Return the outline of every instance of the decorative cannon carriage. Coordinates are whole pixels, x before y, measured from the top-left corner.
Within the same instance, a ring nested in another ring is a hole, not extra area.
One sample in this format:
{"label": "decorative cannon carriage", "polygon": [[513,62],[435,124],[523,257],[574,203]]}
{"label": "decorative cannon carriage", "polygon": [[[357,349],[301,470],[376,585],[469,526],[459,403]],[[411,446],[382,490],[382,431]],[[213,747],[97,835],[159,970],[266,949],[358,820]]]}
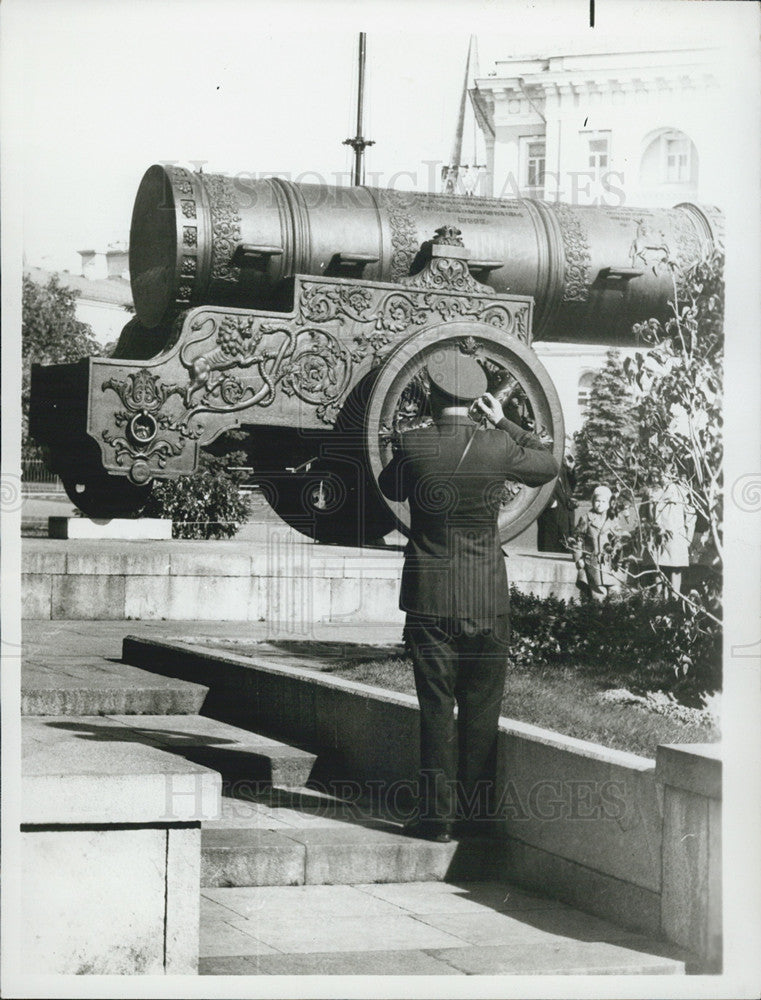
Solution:
{"label": "decorative cannon carriage", "polygon": [[[127,324],[112,356],[70,364],[32,368],[31,432],[49,449],[50,461],[74,503],[89,517],[110,517],[132,513],[146,502],[153,480],[183,476],[196,469],[200,449],[232,429],[246,428],[255,475],[271,505],[286,521],[318,540],[363,544],[407,523],[406,508],[383,499],[376,482],[400,432],[429,418],[426,364],[445,343],[474,355],[504,391],[506,413],[549,439],[559,460],[564,448],[563,418],[556,390],[530,345],[533,339],[626,341],[634,321],[665,314],[673,292],[672,263],[687,266],[714,242],[719,213],[687,204],[668,210],[589,208],[529,201],[509,201],[288,183],[280,179],[227,178],[170,166],[152,166],[137,191],[130,237],[130,267],[136,317]],[[498,523],[504,542],[522,531],[544,508],[554,486],[531,488],[507,482]]]}

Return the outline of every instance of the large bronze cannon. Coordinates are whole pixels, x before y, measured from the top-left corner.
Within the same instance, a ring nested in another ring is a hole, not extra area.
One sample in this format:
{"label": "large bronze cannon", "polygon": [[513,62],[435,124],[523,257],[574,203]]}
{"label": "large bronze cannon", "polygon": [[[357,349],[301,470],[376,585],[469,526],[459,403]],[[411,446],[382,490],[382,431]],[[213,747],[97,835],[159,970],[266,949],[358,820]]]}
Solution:
{"label": "large bronze cannon", "polygon": [[[563,419],[557,392],[531,347],[532,338],[625,342],[635,321],[666,314],[674,286],[674,265],[684,268],[716,241],[719,213],[687,204],[668,210],[568,206],[562,203],[466,198],[355,187],[295,184],[279,179],[232,178],[155,165],[146,172],[137,194],[130,233],[130,267],[136,317],[126,325],[113,356],[33,369],[31,427],[74,502],[89,516],[106,517],[133,511],[145,502],[153,480],[189,474],[196,467],[200,449],[231,429],[247,428],[254,470],[269,502],[283,518],[317,539],[363,543],[406,523],[406,509],[383,500],[375,481],[400,431],[429,418],[426,364],[445,343],[477,356],[491,378],[507,386],[505,411],[551,438],[557,459],[564,448]],[[506,482],[500,517],[502,540],[516,536],[543,510],[553,485],[533,489]]]}

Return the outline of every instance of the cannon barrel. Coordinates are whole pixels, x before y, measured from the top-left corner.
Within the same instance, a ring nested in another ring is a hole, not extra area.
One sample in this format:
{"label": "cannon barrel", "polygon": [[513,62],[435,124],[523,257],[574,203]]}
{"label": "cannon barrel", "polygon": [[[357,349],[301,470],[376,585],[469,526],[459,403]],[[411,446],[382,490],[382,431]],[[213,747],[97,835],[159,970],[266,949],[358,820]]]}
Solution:
{"label": "cannon barrel", "polygon": [[143,327],[153,332],[156,351],[163,347],[175,316],[196,305],[284,309],[290,278],[296,274],[397,282],[423,267],[419,248],[443,222],[460,228],[472,274],[495,291],[535,298],[533,339],[584,341],[627,341],[634,323],[650,316],[665,317],[673,290],[669,260],[683,268],[721,238],[721,215],[716,209],[685,203],[670,209],[570,205],[529,200],[506,200],[303,183],[243,174],[234,177],[194,172],[182,167],[154,165],[144,175],[135,201],[130,236],[130,268],[137,318]]}

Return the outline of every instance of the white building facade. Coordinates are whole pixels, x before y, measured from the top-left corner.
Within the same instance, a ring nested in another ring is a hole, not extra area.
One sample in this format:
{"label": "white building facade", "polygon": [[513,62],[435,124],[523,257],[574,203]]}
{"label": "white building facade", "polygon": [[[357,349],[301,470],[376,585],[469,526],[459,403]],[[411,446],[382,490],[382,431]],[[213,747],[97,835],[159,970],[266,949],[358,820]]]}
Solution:
{"label": "white building facade", "polygon": [[90,326],[95,340],[104,348],[117,341],[124,327],[131,320],[133,312],[131,286],[123,270],[107,277],[89,276],[94,273],[84,265],[88,262],[83,258],[82,274],[76,275],[66,271],[53,272],[39,267],[25,267],[25,273],[41,286],[45,286],[54,274],[61,285],[76,293],[75,308],[76,318]]}
{"label": "white building facade", "polygon": [[[716,130],[723,111],[715,55],[710,48],[660,51],[558,55],[541,58],[512,58],[498,61],[489,75],[474,79],[470,92],[472,107],[486,147],[486,165],[476,194],[506,198],[529,198],[583,205],[669,207],[685,200],[721,206],[730,168]],[[608,344],[586,345],[535,342],[535,348],[555,382],[563,405],[568,436],[580,428],[583,418],[583,403],[595,372],[603,366]],[[622,353],[634,354],[634,348],[623,348]]]}

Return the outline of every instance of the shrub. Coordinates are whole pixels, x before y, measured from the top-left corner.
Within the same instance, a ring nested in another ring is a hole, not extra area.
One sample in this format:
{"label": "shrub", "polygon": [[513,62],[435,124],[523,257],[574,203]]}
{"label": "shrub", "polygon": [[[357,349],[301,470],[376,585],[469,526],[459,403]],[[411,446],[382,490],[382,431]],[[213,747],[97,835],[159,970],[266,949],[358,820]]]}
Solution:
{"label": "shrub", "polygon": [[554,598],[542,598],[522,593],[511,587],[512,659],[519,666],[568,666],[640,692],[659,690],[671,692],[685,703],[699,705],[703,694],[716,692],[721,686],[721,627],[710,623],[699,628],[685,616],[683,604],[676,598],[645,591],[611,597],[601,602],[567,602]]}
{"label": "shrub", "polygon": [[[724,316],[723,253],[717,249],[684,272],[675,259],[667,262],[673,284],[672,316],[664,323],[654,318],[635,325],[632,333],[650,349],[619,365],[611,360],[595,382],[598,393],[578,440],[577,473],[584,484],[584,473],[608,471],[609,483],[617,488],[610,507],[615,514],[627,509],[628,521],[611,555],[612,564],[629,570],[629,583],[644,592],[658,589],[669,597],[644,593],[616,602],[616,611],[600,609],[599,618],[590,624],[591,641],[583,651],[591,660],[607,651],[620,659],[625,641],[637,647],[627,652],[641,671],[662,672],[665,665],[676,674],[676,684],[692,696],[701,688],[714,691],[719,687],[722,606],[722,425]],[[684,589],[679,589],[661,565],[664,544],[671,540],[672,528],[663,525],[654,500],[667,486],[680,501],[694,528]],[[624,426],[621,401],[629,395],[635,436],[619,433]],[[607,626],[607,616],[632,633],[616,643]],[[688,572],[694,583],[686,586]]]}
{"label": "shrub", "polygon": [[232,538],[248,518],[250,511],[249,499],[239,493],[240,476],[229,471],[229,465],[244,464],[239,453],[235,452],[221,458],[203,453],[198,470],[191,475],[174,480],[165,480],[156,482],[148,502],[139,516],[172,518],[174,538]]}

